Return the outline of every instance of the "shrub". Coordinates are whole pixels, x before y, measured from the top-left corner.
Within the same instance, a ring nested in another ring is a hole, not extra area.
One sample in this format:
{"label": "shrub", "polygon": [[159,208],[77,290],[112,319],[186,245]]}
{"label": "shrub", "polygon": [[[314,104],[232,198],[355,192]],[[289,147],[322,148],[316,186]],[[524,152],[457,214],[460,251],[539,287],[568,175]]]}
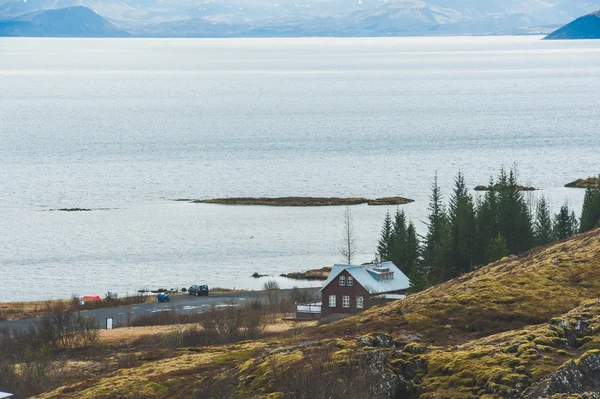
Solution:
{"label": "shrub", "polygon": [[386,397],[380,373],[372,367],[365,355],[357,355],[351,358],[346,362],[334,362],[334,353],[332,349],[324,347],[305,352],[303,358],[298,364],[290,365],[282,364],[272,361],[271,366],[276,390],[282,393],[284,398],[295,399],[356,399]]}

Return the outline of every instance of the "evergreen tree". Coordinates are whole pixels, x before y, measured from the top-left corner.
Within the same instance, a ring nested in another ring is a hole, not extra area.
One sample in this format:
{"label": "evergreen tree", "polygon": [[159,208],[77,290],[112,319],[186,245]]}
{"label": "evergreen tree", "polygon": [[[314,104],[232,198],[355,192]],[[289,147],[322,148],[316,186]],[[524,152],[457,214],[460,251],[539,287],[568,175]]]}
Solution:
{"label": "evergreen tree", "polygon": [[502,168],[498,181],[499,185],[498,202],[498,231],[501,236],[505,238],[509,253],[522,253],[529,249],[533,246],[533,233],[531,217],[528,205],[521,193],[517,189],[516,170],[511,170],[508,175]]}
{"label": "evergreen tree", "polygon": [[430,197],[429,212],[427,224],[428,230],[425,239],[423,251],[423,259],[424,265],[427,270],[429,281],[434,284],[438,282],[446,268],[446,250],[449,234],[447,226],[447,217],[442,202],[442,195],[438,183],[438,178],[436,173],[432,187],[432,193]]}
{"label": "evergreen tree", "polygon": [[536,215],[533,229],[534,231],[535,245],[544,245],[554,241],[552,218],[551,217],[549,206],[545,197],[541,197],[537,204],[536,211]]}
{"label": "evergreen tree", "polygon": [[[498,234],[497,209],[497,191],[491,189],[486,191],[483,199],[478,201],[476,213],[477,233],[477,254],[476,263],[479,264],[485,263],[485,255],[490,243]],[[490,178],[489,187],[493,187],[495,185],[493,178]]]}
{"label": "evergreen tree", "polygon": [[410,293],[416,293],[422,291],[432,285],[428,279],[426,274],[416,269],[414,269],[410,275],[409,278],[410,281],[408,291]]}
{"label": "evergreen tree", "polygon": [[390,261],[390,247],[392,244],[392,240],[393,228],[391,216],[388,210],[386,214],[382,228],[381,234],[378,246],[378,252],[380,256],[381,261]]}
{"label": "evergreen tree", "polygon": [[490,243],[486,251],[486,262],[491,263],[501,259],[509,254],[506,240],[499,234],[490,242]]}
{"label": "evergreen tree", "polygon": [[[406,268],[409,273],[406,275],[412,275],[415,270],[419,267],[419,252],[420,254],[419,242],[415,226],[411,221],[408,225],[406,232],[405,254]],[[422,272],[419,269],[418,273]]]}
{"label": "evergreen tree", "polygon": [[390,260],[406,274],[409,268],[406,261],[405,251],[407,234],[407,229],[406,216],[404,212],[397,209],[394,219],[391,240],[391,245],[389,246],[390,254]]}
{"label": "evergreen tree", "polygon": [[589,231],[597,227],[600,220],[600,187],[595,188],[586,188],[580,221],[580,232],[584,232]]}
{"label": "evergreen tree", "polygon": [[447,263],[448,267],[445,271],[445,275],[442,276],[442,280],[446,280],[470,271],[474,269],[476,254],[477,250],[476,245],[477,236],[475,212],[472,198],[467,189],[463,174],[459,172],[455,181],[455,188],[450,201],[448,216],[450,239],[447,255],[448,256]]}
{"label": "evergreen tree", "polygon": [[567,204],[564,204],[560,209],[559,213],[555,215],[554,222],[554,235],[558,241],[560,240],[568,238],[577,233],[577,220],[575,216],[574,212],[570,212]]}

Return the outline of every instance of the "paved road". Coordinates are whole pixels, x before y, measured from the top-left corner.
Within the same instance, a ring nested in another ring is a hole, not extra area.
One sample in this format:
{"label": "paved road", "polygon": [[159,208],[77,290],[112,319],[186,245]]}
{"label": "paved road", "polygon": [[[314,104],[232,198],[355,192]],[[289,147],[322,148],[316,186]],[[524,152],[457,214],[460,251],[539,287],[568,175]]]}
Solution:
{"label": "paved road", "polygon": [[[145,314],[169,310],[173,310],[185,314],[189,314],[200,313],[214,305],[219,306],[225,306],[235,303],[241,303],[256,298],[266,299],[266,291],[250,291],[246,292],[214,294],[207,296],[176,295],[171,297],[171,301],[167,303],[159,303],[155,301],[156,295],[149,297],[149,301],[143,304],[132,305],[115,308],[109,308],[84,311],[81,313],[87,317],[94,317],[99,323],[101,328],[106,328],[106,319],[113,317],[113,327],[125,326],[128,318],[132,321],[137,317]],[[38,319],[30,318],[28,319],[0,322],[0,328],[8,327],[17,329],[26,328]],[[320,288],[307,288],[308,291],[317,295]],[[287,292],[291,290],[280,290],[283,292]]]}

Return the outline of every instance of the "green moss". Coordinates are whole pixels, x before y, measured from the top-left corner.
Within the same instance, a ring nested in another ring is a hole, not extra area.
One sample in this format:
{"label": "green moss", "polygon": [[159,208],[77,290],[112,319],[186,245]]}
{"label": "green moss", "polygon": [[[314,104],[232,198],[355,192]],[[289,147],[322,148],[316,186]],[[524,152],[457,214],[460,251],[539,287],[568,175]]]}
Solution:
{"label": "green moss", "polygon": [[425,352],[426,348],[422,345],[418,343],[412,342],[413,343],[409,343],[404,347],[403,351],[408,353],[415,354],[420,354]]}
{"label": "green moss", "polygon": [[538,337],[533,340],[534,344],[555,348],[566,344],[567,340],[563,338],[556,337],[542,336],[543,337]]}
{"label": "green moss", "polygon": [[600,354],[600,350],[590,350],[582,355],[576,362],[578,364],[582,361],[593,355],[597,355]]}
{"label": "green moss", "polygon": [[217,356],[214,360],[214,362],[219,363],[229,363],[242,364],[248,360],[254,357],[256,351],[252,349],[245,349],[247,350],[234,351]]}

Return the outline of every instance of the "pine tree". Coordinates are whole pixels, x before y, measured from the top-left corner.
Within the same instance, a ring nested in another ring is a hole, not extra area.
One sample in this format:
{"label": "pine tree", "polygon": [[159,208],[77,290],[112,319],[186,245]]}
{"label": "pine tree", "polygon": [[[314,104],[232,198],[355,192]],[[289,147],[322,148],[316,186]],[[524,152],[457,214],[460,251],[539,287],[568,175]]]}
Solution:
{"label": "pine tree", "polygon": [[570,212],[567,204],[564,204],[560,209],[559,213],[555,215],[553,228],[554,230],[554,234],[557,240],[560,240],[568,238],[577,233],[577,220],[574,214],[574,212]]}
{"label": "pine tree", "polygon": [[506,240],[499,234],[490,242],[490,244],[486,251],[486,262],[491,263],[501,259],[509,254]]}
{"label": "pine tree", "polygon": [[447,256],[448,256],[446,274],[442,276],[442,280],[446,280],[470,271],[474,269],[477,249],[476,248],[476,241],[477,237],[475,211],[472,198],[468,191],[463,174],[459,172],[455,181],[455,188],[450,203],[448,216],[449,222],[449,230],[451,236]]}
{"label": "pine tree", "polygon": [[529,249],[533,246],[533,233],[531,217],[528,205],[521,193],[517,189],[517,172],[514,168],[507,174],[502,168],[499,178],[498,209],[498,231],[501,236],[505,238],[509,252],[512,253],[522,253]]}
{"label": "pine tree", "polygon": [[390,261],[390,247],[392,244],[392,238],[393,228],[391,216],[388,210],[386,214],[382,228],[381,234],[378,246],[378,252],[380,256],[381,261]]}
{"label": "pine tree", "polygon": [[408,291],[410,293],[416,293],[424,290],[432,285],[428,279],[426,274],[416,269],[412,271],[409,277],[410,281]]}
{"label": "pine tree", "polygon": [[406,256],[407,226],[405,212],[398,209],[396,212],[393,223],[391,239],[391,244],[389,247],[391,261],[406,274],[410,267],[407,263]]}
{"label": "pine tree", "polygon": [[423,258],[424,266],[427,270],[429,281],[434,284],[438,282],[446,269],[446,248],[448,244],[448,238],[449,234],[447,226],[447,217],[442,202],[442,195],[438,183],[438,178],[436,173],[432,187],[432,193],[430,197],[429,213],[427,225],[428,229],[425,239],[423,251]]}
{"label": "pine tree", "polygon": [[579,231],[583,233],[584,232],[589,231],[597,227],[600,220],[600,187],[596,188],[590,188],[586,188],[580,221],[580,227]]}
{"label": "pine tree", "polygon": [[[476,263],[479,264],[485,263],[485,254],[490,242],[498,235],[497,206],[497,195],[496,190],[490,190],[492,189],[486,191],[483,199],[479,200],[477,204],[476,216],[477,226],[477,254]],[[490,178],[489,187],[493,187],[495,185],[493,178]]]}
{"label": "pine tree", "polygon": [[536,215],[533,229],[534,231],[535,245],[544,245],[554,241],[552,218],[551,217],[549,206],[545,197],[541,197],[537,204],[536,211]]}
{"label": "pine tree", "polygon": [[408,225],[406,232],[405,255],[406,264],[406,268],[410,276],[418,267],[419,265],[419,252],[420,254],[419,242],[415,226],[411,220]]}

